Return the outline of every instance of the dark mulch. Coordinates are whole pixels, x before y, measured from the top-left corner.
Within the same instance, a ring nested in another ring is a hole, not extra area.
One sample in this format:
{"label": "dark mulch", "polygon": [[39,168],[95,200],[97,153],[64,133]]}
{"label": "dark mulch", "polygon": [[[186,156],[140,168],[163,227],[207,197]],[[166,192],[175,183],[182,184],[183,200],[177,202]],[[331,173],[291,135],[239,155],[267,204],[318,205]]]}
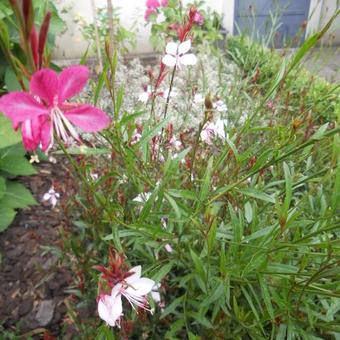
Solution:
{"label": "dark mulch", "polygon": [[[68,297],[65,290],[72,282],[74,278],[72,272],[62,264],[57,252],[61,243],[60,231],[69,229],[70,223],[65,213],[65,207],[69,196],[74,194],[74,184],[64,165],[65,161],[59,157],[57,164],[46,162],[37,165],[38,175],[20,179],[26,186],[30,188],[39,205],[19,212],[13,224],[4,232],[0,234],[0,251],[1,255],[0,270],[0,324],[5,332],[11,331],[25,339],[32,335],[38,339],[51,335],[59,335],[66,322],[65,317],[66,308],[65,301]],[[41,202],[44,193],[48,191],[52,184],[61,195],[61,199],[53,210],[49,203]]]}

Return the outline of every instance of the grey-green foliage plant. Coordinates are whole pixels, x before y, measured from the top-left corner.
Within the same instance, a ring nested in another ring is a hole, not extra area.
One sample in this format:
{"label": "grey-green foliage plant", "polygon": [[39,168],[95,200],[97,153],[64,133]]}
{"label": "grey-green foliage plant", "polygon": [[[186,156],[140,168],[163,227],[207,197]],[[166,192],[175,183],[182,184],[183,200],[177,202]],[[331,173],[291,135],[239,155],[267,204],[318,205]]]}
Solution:
{"label": "grey-green foliage plant", "polygon": [[[82,179],[77,203],[81,208],[81,219],[76,221],[77,235],[65,239],[65,247],[78,259],[86,289],[72,291],[83,300],[94,300],[97,293],[98,276],[91,266],[105,263],[108,249],[112,247],[126,255],[128,266],[143,265],[143,275],[161,284],[160,292],[165,305],[163,310],[150,301],[156,312],[152,315],[136,314],[124,309],[124,319],[129,321],[128,327],[121,323],[122,328],[111,331],[104,325],[98,330],[98,338],[124,337],[129,329],[130,338],[172,339],[326,339],[338,336],[340,332],[339,308],[340,248],[338,239],[340,235],[340,113],[338,105],[335,116],[329,123],[310,126],[306,121],[298,126],[287,124],[285,115],[276,115],[264,105],[270,97],[274,101],[296,63],[313,44],[315,35],[290,59],[282,59],[280,71],[268,80],[270,84],[264,94],[251,96],[247,93],[251,77],[236,80],[229,102],[237,101],[240,105],[232,106],[224,140],[215,139],[211,145],[204,144],[199,135],[197,126],[187,131],[179,130],[184,147],[176,154],[168,147],[171,116],[163,119],[163,112],[157,112],[157,119],[143,124],[142,136],[137,143],[130,143],[142,111],[121,112],[121,105],[124,99],[124,88],[114,88],[117,59],[107,60],[108,70],[102,73],[96,93],[100,93],[100,87],[106,84],[112,94],[115,124],[102,134],[104,147],[79,149],[84,162],[74,164]],[[78,326],[80,336],[89,335],[92,320],[87,322],[82,319]],[[204,109],[216,120],[218,113],[212,109],[207,95]],[[160,153],[152,156],[152,145],[160,137]],[[239,124],[244,109],[241,104],[249,102],[246,118]],[[219,94],[227,100],[226,89]],[[166,244],[171,245],[172,251],[167,250]],[[196,84],[188,88],[189,94]],[[90,177],[97,172],[98,178]]]}
{"label": "grey-green foliage plant", "polygon": [[0,113],[0,232],[4,231],[12,222],[16,214],[16,209],[22,209],[36,204],[36,202],[32,195],[26,187],[14,179],[18,176],[26,176],[36,174],[36,172],[34,168],[25,157],[25,151],[21,143],[21,134],[13,132],[10,122]]}
{"label": "grey-green foliage plant", "polygon": [[[136,37],[134,32],[129,30],[122,26],[119,15],[120,11],[119,7],[113,7],[113,16],[112,18],[114,31],[113,42],[120,49],[122,53],[126,53],[132,48],[136,47]],[[98,31],[100,47],[104,49],[106,39],[109,39],[109,22],[108,11],[106,7],[103,8],[97,8],[96,11],[97,18],[97,23],[96,23]],[[96,40],[94,23],[88,23],[85,19],[81,17],[76,17],[75,22],[79,24],[83,36],[90,45],[94,50],[96,47]]]}

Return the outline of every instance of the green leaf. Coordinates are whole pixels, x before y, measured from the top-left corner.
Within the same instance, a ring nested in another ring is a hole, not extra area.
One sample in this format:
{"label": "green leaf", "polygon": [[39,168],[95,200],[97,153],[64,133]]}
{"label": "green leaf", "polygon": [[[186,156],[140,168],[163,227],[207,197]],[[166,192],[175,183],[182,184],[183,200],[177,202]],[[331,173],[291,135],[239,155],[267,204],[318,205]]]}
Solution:
{"label": "green leaf", "polygon": [[3,198],[1,199],[0,204],[9,208],[14,208],[12,209],[21,208],[25,208],[30,205],[37,205],[36,201],[28,189],[22,184],[21,183],[8,181],[7,184],[6,192]]}
{"label": "green leaf", "polygon": [[6,192],[6,182],[5,178],[4,178],[0,176],[0,198],[1,200],[4,196]]}
{"label": "green leaf", "polygon": [[20,132],[15,132],[12,127],[10,120],[5,117],[0,113],[0,149],[19,143],[21,140],[21,136]]}
{"label": "green leaf", "polygon": [[252,207],[250,202],[248,202],[250,201],[246,202],[245,207],[245,217],[248,223],[251,223],[253,218],[253,212]]}
{"label": "green leaf", "polygon": [[194,263],[195,268],[198,274],[204,282],[205,280],[205,273],[204,266],[202,261],[192,249],[190,249],[190,251],[191,257]]}
{"label": "green leaf", "polygon": [[7,228],[12,222],[13,221],[16,214],[15,210],[4,206],[3,207],[0,203],[0,232],[1,232],[7,229]]}
{"label": "green leaf", "polygon": [[274,314],[274,310],[272,304],[270,295],[268,287],[264,280],[262,276],[258,275],[258,278],[260,285],[262,293],[262,296],[268,312],[270,317],[273,320],[275,318]]}
{"label": "green leaf", "polygon": [[239,192],[247,196],[255,198],[269,203],[275,203],[275,199],[274,197],[263,192],[259,191],[255,189],[235,189]]}
{"label": "green leaf", "polygon": [[161,281],[171,270],[173,265],[174,265],[174,261],[171,261],[171,262],[167,264],[162,266],[157,272],[157,273],[153,275],[152,280],[153,280],[157,283]]}
{"label": "green leaf", "polygon": [[165,318],[166,316],[174,312],[176,309],[182,302],[184,298],[184,296],[181,296],[177,298],[167,307],[166,307],[162,314],[160,318],[161,319]]}
{"label": "green leaf", "polygon": [[284,161],[283,165],[285,178],[286,189],[286,193],[284,202],[283,213],[286,218],[291,202],[292,198],[292,187],[293,187],[291,174],[288,166]]}
{"label": "green leaf", "polygon": [[4,171],[12,175],[16,176],[20,175],[24,176],[36,174],[37,173],[35,169],[24,156],[25,152],[21,144],[17,144],[6,149],[0,150],[0,170]]}

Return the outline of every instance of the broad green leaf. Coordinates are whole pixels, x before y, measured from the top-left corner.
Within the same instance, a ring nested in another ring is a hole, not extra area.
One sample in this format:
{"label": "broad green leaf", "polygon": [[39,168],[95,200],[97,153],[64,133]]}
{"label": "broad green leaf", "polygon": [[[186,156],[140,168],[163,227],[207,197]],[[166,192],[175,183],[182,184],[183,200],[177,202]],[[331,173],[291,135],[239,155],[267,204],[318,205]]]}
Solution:
{"label": "broad green leaf", "polygon": [[0,198],[1,200],[4,196],[6,192],[6,182],[5,178],[4,178],[0,176]]}
{"label": "broad green leaf", "polygon": [[21,140],[21,136],[20,132],[15,132],[12,127],[10,120],[5,117],[0,112],[0,149],[19,143]]}
{"label": "broad green leaf", "polygon": [[15,209],[18,208],[25,208],[30,205],[36,205],[37,203],[36,201],[30,192],[23,184],[16,182],[8,181],[7,184],[6,188],[6,192],[4,196],[0,201],[0,205],[3,205],[7,207]]}
{"label": "broad green leaf", "polygon": [[16,214],[15,210],[2,205],[0,204],[0,232],[1,232],[7,229],[7,228],[12,222],[13,221]]}
{"label": "broad green leaf", "polygon": [[24,176],[32,175],[37,173],[35,169],[24,156],[23,156],[25,152],[21,144],[18,144],[7,149],[3,153],[0,149],[0,170],[4,171],[12,175],[17,176],[21,175]]}

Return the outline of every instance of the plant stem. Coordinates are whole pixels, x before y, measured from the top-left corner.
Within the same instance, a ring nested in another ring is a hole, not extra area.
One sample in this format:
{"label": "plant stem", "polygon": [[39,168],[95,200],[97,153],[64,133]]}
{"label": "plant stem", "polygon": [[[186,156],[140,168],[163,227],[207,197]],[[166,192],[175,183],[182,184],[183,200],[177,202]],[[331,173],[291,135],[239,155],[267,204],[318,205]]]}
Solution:
{"label": "plant stem", "polygon": [[164,112],[164,116],[163,116],[165,120],[167,114],[170,98],[171,93],[173,86],[174,79],[176,70],[176,64],[173,69],[172,75],[171,77],[169,90],[167,98]]}

